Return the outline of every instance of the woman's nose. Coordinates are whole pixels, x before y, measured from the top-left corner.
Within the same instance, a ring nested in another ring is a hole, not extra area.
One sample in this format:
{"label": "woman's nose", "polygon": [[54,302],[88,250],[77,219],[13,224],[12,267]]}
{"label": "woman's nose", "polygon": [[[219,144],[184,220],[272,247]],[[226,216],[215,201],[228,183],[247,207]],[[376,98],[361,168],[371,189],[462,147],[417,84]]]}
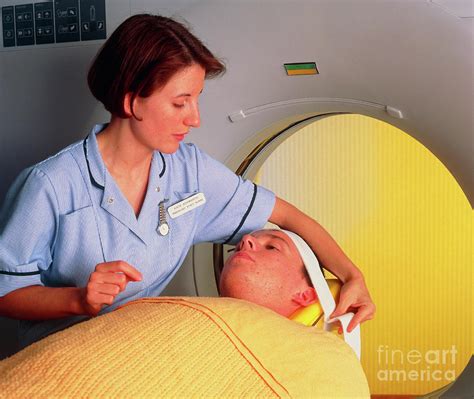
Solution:
{"label": "woman's nose", "polygon": [[195,106],[191,107],[190,111],[186,118],[184,122],[187,126],[196,128],[200,126],[200,117],[199,106],[196,104]]}

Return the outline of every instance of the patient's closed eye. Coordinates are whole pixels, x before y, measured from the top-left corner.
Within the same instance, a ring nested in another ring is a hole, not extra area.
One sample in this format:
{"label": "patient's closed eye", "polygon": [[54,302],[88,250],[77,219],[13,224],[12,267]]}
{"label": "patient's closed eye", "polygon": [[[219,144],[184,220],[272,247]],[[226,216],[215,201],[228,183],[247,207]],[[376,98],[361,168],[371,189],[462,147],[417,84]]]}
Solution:
{"label": "patient's closed eye", "polygon": [[278,250],[278,251],[281,249],[273,245],[270,244],[266,246],[268,248],[266,249],[274,250]]}

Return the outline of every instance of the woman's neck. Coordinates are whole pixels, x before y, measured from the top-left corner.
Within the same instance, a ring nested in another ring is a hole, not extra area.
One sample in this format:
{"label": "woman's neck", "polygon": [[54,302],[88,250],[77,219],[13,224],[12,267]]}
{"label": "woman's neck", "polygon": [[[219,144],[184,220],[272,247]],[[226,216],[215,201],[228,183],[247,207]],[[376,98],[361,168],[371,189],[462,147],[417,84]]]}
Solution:
{"label": "woman's neck", "polygon": [[145,147],[136,139],[131,130],[127,120],[113,117],[107,128],[97,135],[97,139],[99,151],[106,166],[108,171],[115,177],[130,176],[148,174],[148,172],[153,155],[153,151]]}
{"label": "woman's neck", "polygon": [[129,125],[128,120],[124,119],[112,118],[111,122],[97,137],[98,147],[103,160],[108,171],[132,207],[136,217],[138,217],[145,199],[149,178],[151,162],[153,155],[153,150],[147,148],[140,143],[133,134]]}

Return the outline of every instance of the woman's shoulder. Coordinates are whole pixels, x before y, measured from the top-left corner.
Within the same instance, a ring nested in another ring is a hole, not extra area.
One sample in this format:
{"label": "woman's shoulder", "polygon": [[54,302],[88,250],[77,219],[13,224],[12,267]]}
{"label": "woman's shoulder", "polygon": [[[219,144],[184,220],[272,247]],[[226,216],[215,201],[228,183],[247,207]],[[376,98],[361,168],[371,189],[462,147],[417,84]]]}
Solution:
{"label": "woman's shoulder", "polygon": [[51,187],[57,194],[63,191],[78,190],[79,184],[82,179],[82,175],[78,163],[80,152],[82,148],[81,141],[79,141],[70,145],[44,160],[38,163],[24,169],[16,179],[16,185],[23,186],[30,186],[34,187],[38,186]]}
{"label": "woman's shoulder", "polygon": [[165,168],[171,168],[175,170],[182,169],[188,169],[190,166],[195,164],[198,151],[196,146],[191,143],[180,143],[179,147],[174,153],[168,154],[159,152],[160,156],[162,157],[165,164]]}
{"label": "woman's shoulder", "polygon": [[65,148],[54,155],[34,165],[24,169],[17,177],[10,189],[7,196],[14,198],[18,196],[36,198],[38,193],[50,193],[48,195],[55,198],[60,210],[68,210],[75,204],[82,204],[88,202],[87,188],[84,183],[83,172],[79,166],[78,156],[82,150],[82,145],[80,141]]}
{"label": "woman's shoulder", "polygon": [[169,155],[170,159],[173,159],[179,161],[183,161],[188,163],[193,161],[199,163],[206,159],[213,159],[206,152],[197,145],[193,143],[187,142],[189,143],[181,143],[178,149],[175,153]]}
{"label": "woman's shoulder", "polygon": [[181,143],[179,146],[178,150],[173,154],[171,155],[181,158],[186,158],[195,157],[197,152],[201,151],[200,150],[194,143]]}
{"label": "woman's shoulder", "polygon": [[46,174],[63,173],[73,167],[77,166],[77,155],[82,148],[82,139],[64,148],[55,154],[50,156],[44,160],[41,161],[31,167],[30,169],[39,170]]}

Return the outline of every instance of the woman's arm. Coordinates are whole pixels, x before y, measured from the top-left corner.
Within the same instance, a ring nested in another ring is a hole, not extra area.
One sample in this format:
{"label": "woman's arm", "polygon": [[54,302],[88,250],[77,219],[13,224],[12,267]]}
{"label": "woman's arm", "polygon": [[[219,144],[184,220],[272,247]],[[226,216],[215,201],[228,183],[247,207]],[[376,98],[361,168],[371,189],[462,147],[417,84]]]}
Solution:
{"label": "woman's arm", "polygon": [[77,315],[96,316],[104,305],[111,305],[119,293],[125,290],[127,284],[131,281],[140,281],[142,277],[141,273],[127,262],[119,261],[97,264],[94,272],[90,276],[87,286],[83,288],[71,287],[46,287],[38,285],[28,286],[15,290],[0,298],[0,315],[16,319],[33,320],[43,320],[54,319]]}
{"label": "woman's arm", "polygon": [[0,298],[0,315],[16,319],[29,320],[41,320],[54,319],[77,315],[86,314],[83,309],[81,297],[81,289],[74,287],[61,287],[55,288],[36,285],[25,287],[15,290]]}
{"label": "woman's arm", "polygon": [[325,268],[331,272],[341,280],[344,284],[342,288],[339,301],[335,310],[331,316],[332,317],[344,314],[349,310],[356,310],[356,314],[349,325],[347,330],[351,331],[358,323],[373,318],[375,311],[375,306],[371,299],[362,274],[359,270],[344,253],[332,237],[328,234],[324,228],[313,219],[299,210],[294,206],[277,197],[273,211],[270,217],[269,221],[284,229],[295,232],[304,239],[317,255],[319,260]]}

